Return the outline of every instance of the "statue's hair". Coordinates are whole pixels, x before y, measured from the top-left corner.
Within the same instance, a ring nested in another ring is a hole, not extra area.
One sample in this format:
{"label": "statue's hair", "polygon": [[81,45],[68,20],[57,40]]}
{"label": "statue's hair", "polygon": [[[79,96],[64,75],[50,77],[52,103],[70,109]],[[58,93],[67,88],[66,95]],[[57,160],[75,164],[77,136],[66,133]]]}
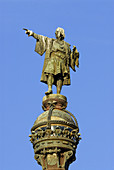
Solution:
{"label": "statue's hair", "polygon": [[57,28],[55,34],[57,39],[57,34],[59,31],[62,36],[64,40],[65,36],[64,29],[59,27]]}

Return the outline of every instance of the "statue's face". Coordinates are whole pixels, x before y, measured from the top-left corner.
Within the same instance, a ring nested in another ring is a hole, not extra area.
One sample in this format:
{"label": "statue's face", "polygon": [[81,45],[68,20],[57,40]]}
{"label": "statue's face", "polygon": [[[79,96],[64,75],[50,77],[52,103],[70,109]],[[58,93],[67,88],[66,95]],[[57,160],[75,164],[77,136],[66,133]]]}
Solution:
{"label": "statue's face", "polygon": [[65,36],[64,29],[58,27],[56,30],[55,34],[57,39],[62,40],[66,37]]}

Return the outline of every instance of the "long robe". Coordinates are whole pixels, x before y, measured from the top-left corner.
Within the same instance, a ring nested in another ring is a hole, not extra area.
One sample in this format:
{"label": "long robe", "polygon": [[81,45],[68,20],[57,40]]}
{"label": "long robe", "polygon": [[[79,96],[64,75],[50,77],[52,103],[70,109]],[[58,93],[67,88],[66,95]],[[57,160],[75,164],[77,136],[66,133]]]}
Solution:
{"label": "long robe", "polygon": [[33,36],[36,40],[36,44],[35,51],[42,56],[45,52],[45,58],[42,72],[41,79],[40,81],[46,83],[47,85],[48,76],[49,74],[53,74],[54,78],[54,83],[56,86],[56,76],[62,76],[63,84],[64,85],[70,85],[70,71],[69,66],[71,50],[70,49],[70,44],[62,40],[63,41],[58,41],[57,39],[49,38],[45,36],[39,35],[34,33]]}

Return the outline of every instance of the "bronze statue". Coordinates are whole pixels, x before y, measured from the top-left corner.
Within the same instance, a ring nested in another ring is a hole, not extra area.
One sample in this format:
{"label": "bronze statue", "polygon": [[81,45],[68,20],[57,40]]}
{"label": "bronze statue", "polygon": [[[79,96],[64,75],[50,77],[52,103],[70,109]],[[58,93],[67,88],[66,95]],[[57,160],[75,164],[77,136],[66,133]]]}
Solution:
{"label": "bronze statue", "polygon": [[42,35],[39,35],[27,29],[24,29],[26,34],[28,34],[28,36],[33,36],[36,40],[36,44],[35,51],[42,56],[45,52],[45,57],[43,69],[42,71],[41,82],[48,84],[48,91],[44,93],[47,95],[52,94],[52,86],[53,84],[56,85],[57,89],[57,94],[60,94],[62,86],[65,85],[70,85],[70,66],[75,72],[75,64],[78,68],[79,67],[79,63],[78,58],[79,60],[79,54],[75,46],[73,46],[73,50],[71,52],[70,46],[71,45],[64,41],[65,36],[64,29],[59,27],[58,26],[55,33],[56,39],[47,37]]}

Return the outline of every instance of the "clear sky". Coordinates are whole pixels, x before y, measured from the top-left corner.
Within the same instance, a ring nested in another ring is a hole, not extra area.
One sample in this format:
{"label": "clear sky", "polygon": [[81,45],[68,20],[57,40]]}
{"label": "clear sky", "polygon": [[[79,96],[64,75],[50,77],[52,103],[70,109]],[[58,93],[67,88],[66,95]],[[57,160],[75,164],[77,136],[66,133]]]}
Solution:
{"label": "clear sky", "polygon": [[75,44],[80,54],[80,67],[75,74],[71,69],[71,86],[67,87],[63,87],[61,94],[65,95],[68,100],[68,105],[67,110],[71,111],[76,117],[79,124],[82,140],[78,146],[76,155],[77,157],[77,161],[70,165],[70,170],[114,170],[114,104],[114,32],[114,0],[0,0],[0,81],[1,79],[0,88],[0,170],[41,170],[41,168],[34,159],[34,152],[32,148],[32,144],[29,141],[30,130],[35,120],[43,111],[41,107],[44,93],[47,89],[46,85],[40,82],[40,79],[43,65],[44,55],[42,57],[34,52],[35,45],[35,41],[32,37],[28,38],[22,29],[24,27],[30,29],[39,34],[55,38],[55,31],[58,26],[64,28],[66,36],[65,41],[71,44],[71,49]]}

